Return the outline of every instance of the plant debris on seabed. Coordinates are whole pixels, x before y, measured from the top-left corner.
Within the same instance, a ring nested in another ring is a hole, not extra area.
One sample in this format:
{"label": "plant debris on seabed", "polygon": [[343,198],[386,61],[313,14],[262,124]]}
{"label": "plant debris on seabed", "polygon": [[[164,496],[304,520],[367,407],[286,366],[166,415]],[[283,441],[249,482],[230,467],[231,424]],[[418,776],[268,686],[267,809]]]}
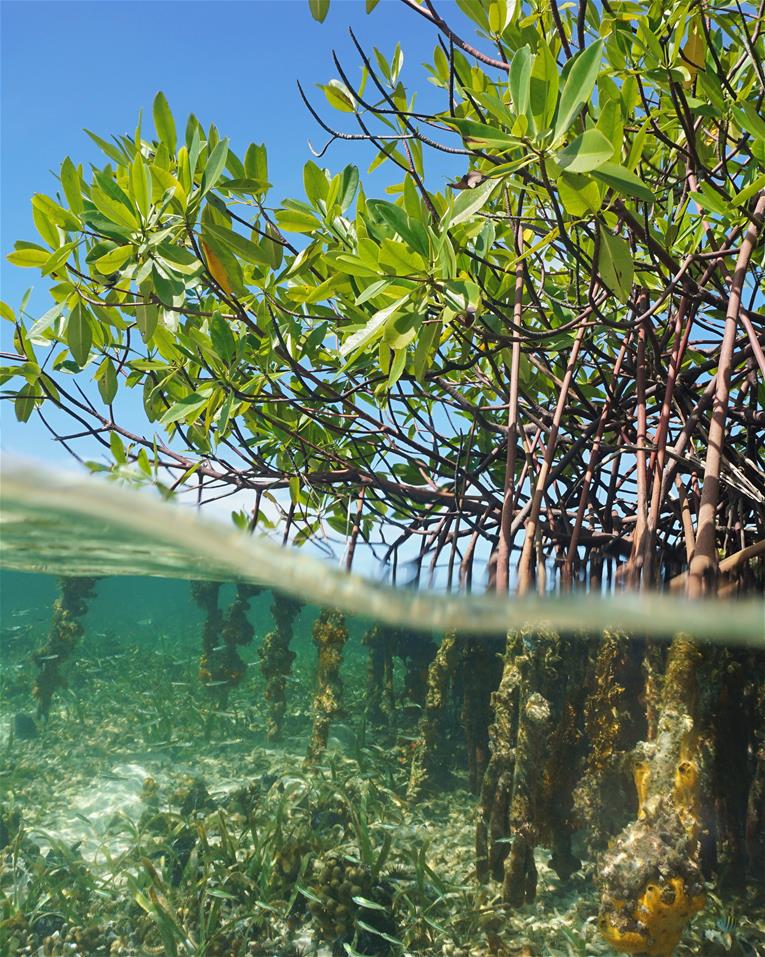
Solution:
{"label": "plant debris on seabed", "polygon": [[[47,718],[27,716],[34,640],[15,643],[0,667],[0,955],[195,955],[201,957],[329,955],[528,955],[610,955],[609,940],[628,952],[687,955],[765,954],[765,918],[761,890],[739,883],[733,911],[706,887],[706,907],[690,924],[661,921],[686,902],[682,894],[650,901],[650,887],[633,906],[649,908],[667,938],[652,951],[639,937],[629,951],[633,904],[624,899],[599,921],[598,880],[612,896],[629,880],[621,854],[663,814],[662,833],[677,846],[650,849],[670,867],[678,850],[691,856],[683,865],[699,911],[705,888],[692,845],[703,826],[687,780],[664,790],[662,761],[690,776],[700,744],[676,752],[671,723],[684,721],[684,684],[696,662],[690,646],[672,645],[653,743],[634,770],[640,813],[636,818],[613,755],[627,753],[624,727],[630,707],[629,643],[621,636],[606,636],[592,656],[587,704],[580,697],[589,651],[579,651],[582,673],[559,667],[566,653],[556,635],[540,635],[534,655],[522,641],[475,643],[448,636],[442,646],[377,628],[360,641],[340,616],[324,616],[303,629],[299,653],[288,650],[296,606],[276,624],[283,643],[278,674],[267,652],[253,650],[246,682],[237,680],[221,696],[199,679],[198,648],[180,643],[88,638],[69,652],[67,687],[60,681]],[[527,707],[512,755],[502,749],[515,689],[526,687]],[[581,714],[593,747],[583,761],[573,714]],[[508,774],[522,777],[508,806]],[[556,792],[555,773],[569,792],[569,805]],[[515,830],[505,837],[498,823],[504,814]],[[578,807],[577,828],[561,822],[573,814],[571,801]],[[208,634],[202,646],[210,661],[215,644]],[[619,666],[623,686],[606,679]],[[414,654],[411,641],[422,641],[423,654]],[[431,737],[438,752],[423,753]]]}

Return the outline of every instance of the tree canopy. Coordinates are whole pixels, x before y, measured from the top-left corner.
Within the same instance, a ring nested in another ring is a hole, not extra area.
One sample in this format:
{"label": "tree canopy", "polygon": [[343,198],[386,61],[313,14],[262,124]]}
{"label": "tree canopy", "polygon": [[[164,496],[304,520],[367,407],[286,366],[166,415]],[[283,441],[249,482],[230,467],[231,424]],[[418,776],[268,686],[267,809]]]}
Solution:
{"label": "tree canopy", "polygon": [[[765,212],[765,22],[762,9],[693,2],[576,3],[461,0],[450,23],[430,1],[403,0],[402,18],[420,16],[433,26],[434,50],[427,72],[442,101],[438,112],[423,112],[404,80],[404,51],[367,50],[354,36],[361,75],[337,58],[320,107],[304,93],[307,110],[327,136],[326,146],[304,166],[304,195],[276,204],[271,194],[266,146],[253,143],[238,157],[220,132],[191,115],[181,129],[162,92],[153,101],[154,131],[94,139],[104,154],[104,166],[88,169],[65,157],[52,194],[32,197],[37,239],[17,242],[9,260],[50,280],[51,308],[37,318],[3,304],[3,316],[15,324],[15,351],[2,374],[20,421],[55,407],[72,418],[72,430],[57,436],[77,456],[79,439],[97,440],[106,455],[90,468],[175,489],[196,486],[201,501],[242,490],[252,491],[253,511],[237,519],[253,528],[269,524],[265,500],[285,512],[284,541],[345,539],[348,566],[360,539],[396,574],[399,555],[415,559],[416,580],[470,588],[474,562],[487,560],[491,587],[604,586],[686,582],[691,595],[715,586],[720,561],[740,588],[752,584],[743,562],[765,537],[765,381],[762,219]],[[332,142],[356,140],[361,162],[395,171],[386,199],[368,196],[357,166],[331,169]],[[453,184],[427,177],[426,162],[434,152],[462,158],[465,174]],[[145,429],[127,428],[122,403],[128,390],[142,393]],[[309,0],[315,18],[327,16],[328,0]]]}

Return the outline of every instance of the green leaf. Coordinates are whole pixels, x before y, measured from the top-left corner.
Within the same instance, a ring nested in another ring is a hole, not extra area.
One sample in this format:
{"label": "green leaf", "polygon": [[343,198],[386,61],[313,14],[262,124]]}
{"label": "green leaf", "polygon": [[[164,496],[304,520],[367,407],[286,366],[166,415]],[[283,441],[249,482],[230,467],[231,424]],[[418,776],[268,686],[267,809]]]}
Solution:
{"label": "green leaf", "polygon": [[153,104],[153,117],[155,127],[159,141],[165,145],[169,154],[174,155],[176,151],[176,132],[175,123],[167,100],[163,92],[159,91],[156,95]]}
{"label": "green leaf", "polygon": [[582,173],[594,170],[610,160],[614,151],[612,144],[598,129],[589,129],[578,136],[556,154],[555,160],[563,169],[571,173]]}
{"label": "green leaf", "polygon": [[500,129],[472,120],[456,117],[444,117],[443,122],[457,128],[467,143],[472,143],[478,146],[488,146],[500,151],[521,145],[522,141]]}
{"label": "green leaf", "polygon": [[542,41],[532,66],[529,85],[529,112],[538,131],[545,132],[550,128],[558,102],[559,80],[557,63],[546,42]]}
{"label": "green leaf", "polygon": [[0,301],[0,317],[1,317],[13,323],[16,321],[15,313],[14,312],[10,305],[3,301]]}
{"label": "green leaf", "polygon": [[35,321],[29,330],[29,338],[32,340],[41,337],[44,332],[48,330],[64,311],[65,303],[61,302],[56,304],[48,310],[39,318]]}
{"label": "green leaf", "polygon": [[106,405],[111,405],[116,395],[118,387],[116,371],[113,363],[110,357],[106,357],[101,364],[95,377],[97,381],[98,388],[102,399]]}
{"label": "green leaf", "polygon": [[253,180],[268,181],[267,155],[266,147],[261,144],[250,144],[246,152],[244,164],[246,176]]}
{"label": "green leaf", "polygon": [[152,303],[138,306],[135,311],[136,318],[136,322],[144,342],[147,343],[152,339],[158,323],[158,308],[156,304]]}
{"label": "green leaf", "polygon": [[765,120],[755,104],[747,101],[740,107],[733,108],[733,114],[739,126],[750,134],[755,140],[759,140],[765,142]]}
{"label": "green leaf", "polygon": [[52,222],[66,230],[78,230],[82,227],[79,218],[70,211],[66,209],[44,194],[35,194],[32,199],[32,206]]}
{"label": "green leaf", "polygon": [[270,222],[266,224],[265,231],[267,235],[261,239],[261,244],[264,252],[268,260],[268,264],[275,270],[279,269],[282,262],[284,251],[284,247],[278,232]]}
{"label": "green leaf", "polygon": [[603,45],[603,40],[599,40],[579,53],[573,62],[569,71],[561,94],[553,139],[557,140],[566,132],[585,104],[588,103],[595,86],[600,67]]}
{"label": "green leaf", "polygon": [[442,326],[440,321],[436,322],[432,321],[422,326],[415,350],[414,357],[414,372],[418,382],[423,382],[425,374],[429,367],[429,363],[433,351],[439,346]]}
{"label": "green leaf", "polygon": [[701,183],[698,191],[692,191],[691,196],[702,208],[726,218],[731,216],[732,208],[731,202],[722,196],[707,183]]}
{"label": "green leaf", "polygon": [[122,202],[98,187],[92,186],[90,194],[90,198],[95,206],[110,222],[126,228],[132,232],[138,230],[139,224],[135,214]]}
{"label": "green leaf", "polygon": [[42,268],[47,262],[50,256],[50,251],[36,244],[16,242],[14,252],[8,254],[6,258],[12,264],[24,268],[31,268],[35,267]]}
{"label": "green leaf", "polygon": [[137,207],[145,218],[147,217],[151,206],[152,189],[150,168],[144,162],[141,156],[137,153],[130,167],[129,182],[131,195]]}
{"label": "green leaf", "polygon": [[597,182],[590,177],[580,174],[564,172],[557,181],[558,190],[561,201],[566,211],[571,215],[577,217],[596,212],[600,209],[602,203],[601,190]]}
{"label": "green leaf", "polygon": [[37,403],[37,398],[40,394],[38,388],[31,384],[25,384],[19,391],[16,396],[14,404],[14,410],[16,418],[19,422],[27,422],[31,416]]}
{"label": "green leaf", "polygon": [[343,170],[341,174],[339,194],[337,202],[342,213],[345,213],[351,205],[357,192],[359,181],[359,172],[357,167],[353,165],[347,165]]}
{"label": "green leaf", "polygon": [[623,303],[629,300],[632,288],[634,273],[634,266],[629,244],[623,239],[610,233],[607,229],[601,226],[600,231],[600,252],[598,266],[600,275],[605,283],[617,296]]}
{"label": "green leaf", "polygon": [[77,241],[68,243],[53,251],[41,271],[43,276],[54,274],[62,268],[77,245]]}
{"label": "green leaf", "polygon": [[747,186],[740,190],[734,198],[733,202],[736,206],[740,206],[765,187],[765,171],[757,177]]}
{"label": "green leaf", "polygon": [[655,198],[653,192],[644,184],[642,180],[629,170],[619,164],[608,162],[592,171],[592,175],[619,193],[649,202],[653,202]]}
{"label": "green leaf", "polygon": [[516,0],[489,0],[488,13],[489,28],[492,33],[497,36],[501,36],[507,28],[511,22],[516,8]]}
{"label": "green leaf", "polygon": [[467,220],[480,210],[488,201],[491,194],[497,185],[497,180],[490,179],[471,189],[461,190],[456,198],[450,215],[448,209],[442,221],[442,228],[452,227]]}
{"label": "green leaf", "polygon": [[634,171],[641,160],[645,143],[650,126],[652,118],[650,115],[643,123],[633,139],[627,161],[626,166],[630,171]]}
{"label": "green leaf", "polygon": [[63,162],[61,168],[60,177],[64,193],[71,209],[75,214],[80,215],[83,210],[83,202],[81,192],[81,182],[79,173],[71,159],[68,156]]}
{"label": "green leaf", "polygon": [[318,222],[315,216],[308,207],[304,210],[296,206],[288,206],[285,203],[285,207],[276,211],[276,218],[280,229],[287,232],[297,232],[311,234],[317,229]]}
{"label": "green leaf", "polygon": [[343,344],[340,351],[341,356],[345,357],[364,348],[382,335],[386,324],[410,298],[408,293],[391,304],[376,312],[366,324],[350,336]]}
{"label": "green leaf", "polygon": [[126,157],[122,151],[113,145],[103,139],[96,134],[89,130],[85,129],[85,133],[96,143],[106,156],[119,165],[123,165],[126,161]]}
{"label": "green leaf", "polygon": [[337,79],[333,79],[327,85],[320,85],[330,105],[337,110],[344,112],[354,112],[355,106],[355,99],[346,85]]}
{"label": "green leaf", "polygon": [[236,354],[236,342],[229,324],[222,316],[219,311],[216,310],[210,320],[210,336],[213,347],[218,354],[224,361],[230,362]]}
{"label": "green leaf", "polygon": [[131,257],[133,253],[133,245],[124,245],[115,247],[97,259],[94,264],[95,268],[102,274],[110,274],[119,270]]}
{"label": "green leaf", "polygon": [[193,421],[198,417],[198,413],[208,404],[209,398],[196,393],[192,393],[172,405],[162,416],[160,420],[161,425],[166,426],[182,420],[187,421]]}
{"label": "green leaf", "polygon": [[121,438],[117,432],[111,431],[109,435],[109,440],[110,448],[114,461],[120,465],[125,465],[127,462],[127,456],[124,444]]}
{"label": "green leaf", "polygon": [[270,265],[270,258],[267,252],[258,245],[240,234],[230,229],[210,223],[205,226],[205,236],[211,235],[231,249],[248,262],[255,264]]}
{"label": "green leaf", "polygon": [[374,8],[376,7],[380,0],[366,0],[365,9],[367,14],[371,13]]}
{"label": "green leaf", "polygon": [[312,16],[318,22],[323,23],[329,10],[330,0],[309,0],[309,5]]}
{"label": "green leaf", "polygon": [[89,317],[82,304],[78,302],[70,313],[66,331],[66,341],[73,359],[82,368],[87,362],[92,344],[92,330]]}
{"label": "green leaf", "polygon": [[528,110],[530,98],[530,82],[532,67],[532,56],[530,48],[527,44],[518,50],[512,60],[509,71],[509,85],[513,104],[516,114],[521,115],[525,114]]}
{"label": "green leaf", "polygon": [[317,207],[321,200],[326,200],[329,189],[329,183],[323,170],[318,167],[315,163],[309,160],[304,167],[303,178],[306,195],[313,205]]}
{"label": "green leaf", "polygon": [[248,178],[238,178],[221,180],[218,184],[218,189],[247,194],[252,195],[258,195],[266,192],[271,184],[264,180],[260,180]]}
{"label": "green leaf", "polygon": [[410,218],[401,207],[383,200],[370,200],[367,204],[368,210],[388,225],[406,242],[422,255],[428,257],[429,251],[427,234],[420,223]]}
{"label": "green leaf", "polygon": [[380,266],[393,271],[395,275],[405,276],[413,274],[418,274],[424,271],[426,265],[422,257],[406,244],[386,237],[381,243],[379,259]]}
{"label": "green leaf", "polygon": [[201,190],[202,196],[215,186],[226,165],[229,145],[229,140],[226,138],[217,144],[210,154],[202,177]]}

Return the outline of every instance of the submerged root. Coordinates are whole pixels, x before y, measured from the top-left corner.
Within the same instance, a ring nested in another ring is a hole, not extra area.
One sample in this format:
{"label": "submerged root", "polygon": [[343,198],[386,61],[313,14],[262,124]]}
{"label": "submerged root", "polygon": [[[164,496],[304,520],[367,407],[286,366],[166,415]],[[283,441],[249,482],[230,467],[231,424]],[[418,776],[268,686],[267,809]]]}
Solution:
{"label": "submerged root", "polygon": [[278,741],[282,738],[286,709],[286,686],[296,654],[289,649],[293,634],[293,622],[302,606],[300,602],[279,593],[274,593],[271,608],[275,628],[266,635],[259,650],[260,664],[261,670],[266,682],[264,695],[268,710],[267,725],[267,735],[270,741]]}
{"label": "submerged root", "polygon": [[204,615],[202,638],[202,652],[199,665],[199,679],[203,684],[208,685],[214,684],[217,680],[215,676],[215,650],[219,644],[222,621],[222,617],[218,606],[220,586],[218,582],[195,581],[191,583],[192,597]]}
{"label": "submerged root", "polygon": [[599,875],[602,891],[599,926],[608,943],[618,951],[650,957],[670,957],[691,917],[704,907],[703,877],[700,864],[700,836],[699,783],[700,771],[697,718],[697,672],[701,653],[686,636],[675,637],[669,653],[654,741],[645,743],[636,750],[635,778],[639,801],[638,818],[623,830],[603,858]]}
{"label": "submerged root", "polygon": [[538,836],[537,813],[542,785],[538,771],[543,764],[543,753],[551,715],[549,702],[536,690],[523,695],[524,703],[520,711],[509,818],[513,838],[509,854],[504,862],[503,899],[513,907],[519,907],[534,900],[536,895],[537,879],[534,851]]}
{"label": "submerged root", "polygon": [[82,619],[87,609],[89,599],[93,596],[96,579],[88,577],[67,578],[59,578],[60,596],[54,602],[51,626],[45,645],[34,653],[33,659],[39,670],[33,688],[33,695],[37,699],[39,716],[48,718],[53,695],[57,689],[67,686],[60,667],[72,656],[75,646],[84,633]]}
{"label": "submerged root", "polygon": [[499,686],[492,696],[491,703],[494,718],[488,732],[490,757],[481,786],[480,806],[476,837],[476,866],[479,880],[486,882],[490,876],[497,880],[502,880],[504,860],[509,847],[505,840],[509,815],[509,802],[511,798],[518,716],[519,690],[521,675],[517,659],[522,647],[522,636],[511,632],[507,637],[502,677]]}
{"label": "submerged root", "polygon": [[463,677],[463,694],[462,721],[465,730],[469,783],[472,793],[479,793],[488,761],[489,727],[491,720],[491,697],[500,680],[502,667],[494,638],[487,638],[469,640],[464,644],[461,666]]}
{"label": "submerged root", "polygon": [[246,665],[239,654],[238,647],[251,644],[254,634],[254,629],[248,618],[248,612],[251,600],[261,589],[257,586],[239,583],[236,590],[236,597],[223,618],[221,634],[223,648],[220,657],[215,663],[215,669],[219,680],[228,682],[229,688],[238,685],[244,677]]}
{"label": "submerged root", "polygon": [[477,875],[485,883],[490,877],[503,882],[502,898],[513,907],[519,907],[535,899],[537,879],[534,851],[539,842],[552,848],[551,866],[562,880],[568,879],[581,865],[572,851],[573,793],[579,770],[581,730],[579,724],[584,688],[582,656],[567,654],[571,645],[554,632],[524,632],[508,635],[502,679],[492,698],[493,721],[489,729],[490,759],[482,781],[479,817],[476,835]]}
{"label": "submerged root", "polygon": [[380,625],[374,625],[364,634],[363,643],[368,650],[366,714],[369,721],[374,725],[388,724],[392,719],[394,708],[393,671],[393,651],[396,633],[393,629]]}
{"label": "submerged root", "polygon": [[592,854],[601,853],[609,842],[634,816],[636,809],[630,777],[630,753],[645,730],[645,718],[640,715],[637,705],[640,689],[640,664],[634,643],[623,633],[605,631],[600,639],[592,656],[586,681],[587,695],[583,708],[584,729],[588,744],[583,775],[575,790],[575,802],[578,820],[586,830],[587,846]]}
{"label": "submerged root", "polygon": [[414,751],[407,796],[411,799],[418,797],[432,786],[440,768],[443,772],[443,726],[448,694],[461,651],[462,641],[455,633],[449,633],[444,637],[428,670],[427,691],[423,716],[420,723],[419,738]]}
{"label": "submerged root", "polygon": [[756,722],[753,751],[755,758],[755,767],[748,793],[745,830],[746,870],[752,878],[764,881],[765,869],[765,679],[760,681],[756,695],[755,708]]}
{"label": "submerged root", "polygon": [[309,762],[316,761],[326,750],[331,722],[342,710],[342,685],[340,674],[343,649],[349,637],[344,616],[340,611],[326,610],[320,614],[313,627],[313,641],[317,648],[318,658],[316,689],[313,704],[313,727],[307,758]]}

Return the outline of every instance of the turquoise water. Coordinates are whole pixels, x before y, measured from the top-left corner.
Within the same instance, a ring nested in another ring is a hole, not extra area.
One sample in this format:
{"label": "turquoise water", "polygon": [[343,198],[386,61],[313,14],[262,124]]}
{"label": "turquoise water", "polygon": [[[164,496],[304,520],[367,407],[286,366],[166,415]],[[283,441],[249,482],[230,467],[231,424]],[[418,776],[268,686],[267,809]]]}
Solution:
{"label": "turquoise water", "polygon": [[762,602],[692,606],[653,598],[519,603],[389,591],[318,562],[230,532],[123,490],[45,477],[31,485],[3,481],[0,631],[0,955],[144,955],[466,955],[700,955],[765,953],[765,653],[762,642]]}

